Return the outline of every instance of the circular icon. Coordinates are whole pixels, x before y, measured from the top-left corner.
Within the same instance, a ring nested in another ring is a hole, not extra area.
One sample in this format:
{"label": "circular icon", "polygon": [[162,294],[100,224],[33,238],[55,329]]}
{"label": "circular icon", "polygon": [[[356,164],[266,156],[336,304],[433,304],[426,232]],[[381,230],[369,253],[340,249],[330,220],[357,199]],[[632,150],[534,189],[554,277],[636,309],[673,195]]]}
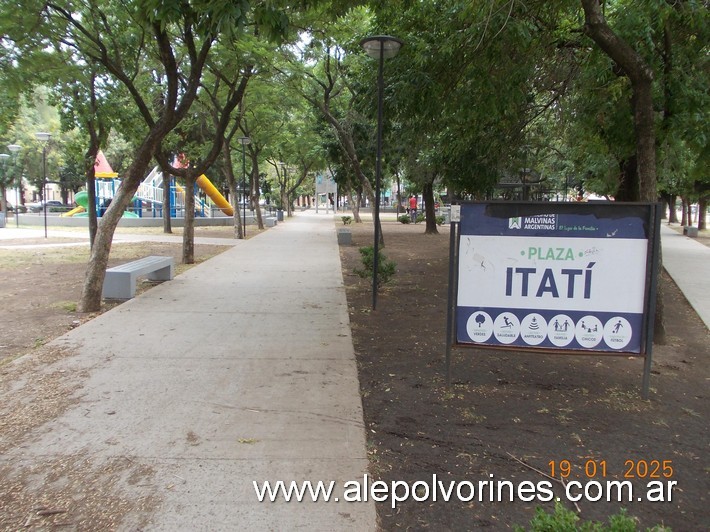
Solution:
{"label": "circular icon", "polygon": [[496,318],[493,325],[493,330],[495,337],[500,343],[507,344],[511,344],[518,338],[520,331],[520,323],[517,317],[513,314],[509,312],[504,312],[499,315]]}
{"label": "circular icon", "polygon": [[552,318],[548,324],[548,338],[552,344],[558,347],[564,347],[570,344],[575,336],[575,325],[573,320],[569,316],[562,314],[558,314]]}
{"label": "circular icon", "polygon": [[580,346],[587,348],[592,348],[599,344],[603,335],[603,328],[600,320],[594,316],[588,315],[579,320],[576,326],[575,337]]}
{"label": "circular icon", "polygon": [[627,346],[631,339],[632,335],[632,327],[628,320],[620,316],[616,316],[607,321],[604,327],[604,342],[610,347],[614,349],[621,349]]}
{"label": "circular icon", "polygon": [[489,314],[481,311],[477,311],[472,314],[467,321],[466,327],[466,331],[471,340],[478,343],[486,342],[490,338],[493,333],[493,321]]}
{"label": "circular icon", "polygon": [[524,317],[521,323],[520,335],[524,342],[529,345],[538,345],[544,341],[548,333],[548,324],[541,314],[535,313],[531,313]]}

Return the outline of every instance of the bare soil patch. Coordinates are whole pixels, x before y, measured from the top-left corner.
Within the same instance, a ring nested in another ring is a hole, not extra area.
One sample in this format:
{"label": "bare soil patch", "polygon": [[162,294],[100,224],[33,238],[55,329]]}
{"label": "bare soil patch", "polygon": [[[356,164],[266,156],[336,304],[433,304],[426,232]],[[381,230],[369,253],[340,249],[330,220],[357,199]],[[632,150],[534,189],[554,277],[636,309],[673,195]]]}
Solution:
{"label": "bare soil patch", "polygon": [[[6,240],[0,241],[0,343],[0,364],[43,345],[54,338],[92,318],[96,314],[81,314],[76,312],[88,259],[89,249],[85,238],[78,235],[77,239],[65,238]],[[174,256],[176,265],[176,272],[180,273],[190,266],[180,264],[182,251],[179,243],[140,242],[136,243],[114,243],[109,262],[111,266],[149,255]],[[229,248],[215,245],[195,245],[195,265]],[[196,232],[196,236],[202,236],[232,238],[231,228],[221,228],[220,232],[213,228]],[[139,284],[138,292],[152,286],[151,282],[147,280]],[[118,304],[114,302],[104,304],[104,311]],[[58,245],[62,247],[48,247]]]}
{"label": "bare soil patch", "polygon": [[[604,521],[623,507],[636,518],[641,529],[661,523],[675,530],[707,530],[709,525],[708,411],[709,333],[670,278],[664,276],[669,343],[654,348],[650,402],[639,398],[644,361],[628,357],[513,354],[507,352],[470,349],[453,350],[452,387],[445,387],[444,362],[449,241],[448,228],[444,227],[439,235],[423,235],[423,226],[384,223],[385,255],[397,263],[395,279],[381,289],[376,312],[371,312],[371,282],[352,273],[361,266],[358,247],[372,245],[372,224],[351,225],[354,245],[340,249],[359,370],[372,475],[383,481],[431,482],[434,474],[444,483],[470,481],[478,488],[478,481],[498,480],[539,482],[552,473],[550,462],[570,461],[573,470],[567,481],[631,481],[635,489],[632,502],[565,502],[563,487],[558,481],[553,482],[555,495],[584,520]],[[384,530],[466,530],[480,527],[498,530],[529,523],[537,505],[552,511],[555,502],[490,502],[487,490],[481,503],[477,497],[471,502],[415,501],[400,502],[395,510],[383,502],[377,506],[379,522]],[[634,500],[645,493],[651,472],[636,471],[635,463],[670,460],[673,470],[671,480],[677,482],[670,502],[651,502]]]}

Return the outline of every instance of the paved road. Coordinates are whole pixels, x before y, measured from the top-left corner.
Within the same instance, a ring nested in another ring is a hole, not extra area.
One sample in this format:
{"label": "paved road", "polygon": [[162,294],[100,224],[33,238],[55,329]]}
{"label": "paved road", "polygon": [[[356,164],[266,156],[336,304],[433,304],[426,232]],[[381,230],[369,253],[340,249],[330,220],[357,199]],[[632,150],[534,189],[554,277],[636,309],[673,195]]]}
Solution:
{"label": "paved road", "polygon": [[[151,511],[134,510],[126,519],[135,524],[147,517],[149,530],[375,530],[375,512],[373,503],[258,502],[252,481],[344,481],[362,479],[368,465],[359,387],[333,217],[302,214],[199,265],[87,323],[53,342],[75,353],[59,366],[74,375],[86,371],[75,405],[35,432],[28,443],[5,454],[0,461],[27,467],[42,460],[60,464],[84,456],[96,464],[125,464],[115,485],[128,500],[152,495],[160,503]],[[147,467],[152,473],[131,482]]]}

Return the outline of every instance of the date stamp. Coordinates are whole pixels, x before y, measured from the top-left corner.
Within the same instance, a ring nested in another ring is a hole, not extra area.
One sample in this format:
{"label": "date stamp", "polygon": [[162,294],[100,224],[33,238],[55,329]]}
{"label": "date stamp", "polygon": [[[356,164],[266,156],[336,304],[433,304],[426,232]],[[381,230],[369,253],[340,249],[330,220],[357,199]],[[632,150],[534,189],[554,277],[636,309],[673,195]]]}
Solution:
{"label": "date stamp", "polygon": [[[575,462],[566,459],[548,461],[550,477],[561,480],[564,485],[567,499],[573,501],[586,500],[592,502],[602,500],[624,502],[671,502],[677,482],[673,479],[674,469],[672,460],[642,459],[626,459],[621,467],[611,467],[605,459],[588,459]],[[645,481],[645,491],[640,494],[633,484]]]}
{"label": "date stamp", "polygon": [[[580,473],[576,473],[576,478],[586,478],[591,479],[606,478],[609,472],[606,460],[589,459],[574,465],[570,460],[563,459],[548,461],[550,476],[567,479],[574,474],[573,469],[578,469]],[[624,461],[621,477],[627,479],[672,479],[674,472],[672,460],[661,460],[629,459]]]}

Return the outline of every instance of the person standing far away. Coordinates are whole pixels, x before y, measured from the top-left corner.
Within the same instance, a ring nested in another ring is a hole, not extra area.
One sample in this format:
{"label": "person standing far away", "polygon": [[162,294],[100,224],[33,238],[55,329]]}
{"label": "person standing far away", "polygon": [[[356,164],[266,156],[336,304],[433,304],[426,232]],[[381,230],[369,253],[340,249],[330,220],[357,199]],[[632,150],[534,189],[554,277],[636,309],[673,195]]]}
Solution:
{"label": "person standing far away", "polygon": [[416,223],[417,211],[417,199],[414,195],[410,195],[409,202],[409,210],[411,221],[412,223]]}

